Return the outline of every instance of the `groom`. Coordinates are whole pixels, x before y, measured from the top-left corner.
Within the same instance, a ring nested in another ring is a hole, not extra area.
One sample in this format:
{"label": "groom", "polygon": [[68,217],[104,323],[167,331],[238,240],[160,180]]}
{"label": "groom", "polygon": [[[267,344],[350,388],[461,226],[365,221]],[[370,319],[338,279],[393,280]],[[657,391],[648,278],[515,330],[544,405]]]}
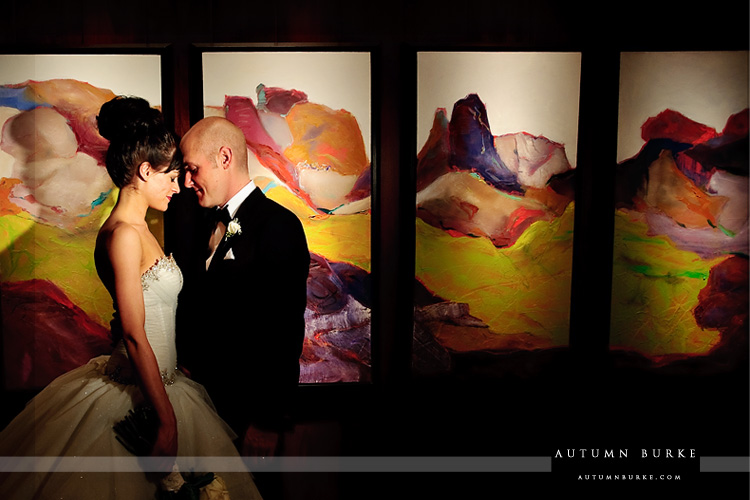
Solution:
{"label": "groom", "polygon": [[204,229],[205,259],[200,259],[195,301],[189,302],[193,333],[186,346],[193,359],[185,360],[194,379],[205,386],[219,413],[241,437],[248,426],[277,431],[290,406],[299,378],[299,362],[305,330],[306,287],[310,258],[302,225],[293,213],[265,196],[249,177],[245,136],[229,119],[208,116],[196,124],[183,137],[180,146],[185,166],[185,187],[193,189],[201,207],[208,208],[211,216]]}

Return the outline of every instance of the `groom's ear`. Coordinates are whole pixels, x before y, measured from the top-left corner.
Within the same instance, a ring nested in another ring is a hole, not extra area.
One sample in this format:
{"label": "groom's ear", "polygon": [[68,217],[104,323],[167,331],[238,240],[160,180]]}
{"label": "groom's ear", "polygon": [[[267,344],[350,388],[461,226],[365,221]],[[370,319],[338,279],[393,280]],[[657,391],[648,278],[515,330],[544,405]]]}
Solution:
{"label": "groom's ear", "polygon": [[222,146],[219,150],[218,157],[218,163],[222,168],[227,169],[231,165],[233,153],[230,147],[226,146]]}

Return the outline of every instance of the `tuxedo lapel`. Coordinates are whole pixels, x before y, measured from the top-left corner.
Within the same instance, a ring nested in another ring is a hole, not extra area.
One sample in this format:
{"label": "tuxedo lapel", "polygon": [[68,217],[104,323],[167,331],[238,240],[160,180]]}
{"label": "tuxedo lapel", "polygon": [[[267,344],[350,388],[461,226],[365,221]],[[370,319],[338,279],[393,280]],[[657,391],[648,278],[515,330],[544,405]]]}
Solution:
{"label": "tuxedo lapel", "polygon": [[218,245],[215,252],[210,265],[209,269],[214,266],[216,262],[223,259],[227,252],[229,247],[229,241],[226,236],[223,236]]}
{"label": "tuxedo lapel", "polygon": [[[241,239],[245,240],[252,237],[253,229],[257,224],[265,197],[260,188],[256,187],[238,208],[233,219],[237,219],[241,227],[242,233],[231,236],[228,239],[226,236],[222,238],[217,248],[208,270],[209,272],[217,266],[217,262],[222,261],[231,247]],[[235,255],[235,259],[243,257]]]}

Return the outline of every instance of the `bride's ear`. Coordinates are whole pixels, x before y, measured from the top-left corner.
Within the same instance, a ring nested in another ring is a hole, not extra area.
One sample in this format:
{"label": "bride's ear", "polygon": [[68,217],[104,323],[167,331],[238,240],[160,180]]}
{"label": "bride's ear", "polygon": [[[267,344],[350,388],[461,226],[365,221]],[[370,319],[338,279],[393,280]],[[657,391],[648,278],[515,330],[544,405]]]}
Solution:
{"label": "bride's ear", "polygon": [[153,174],[154,170],[149,161],[144,161],[139,165],[138,170],[138,175],[141,180],[145,182]]}

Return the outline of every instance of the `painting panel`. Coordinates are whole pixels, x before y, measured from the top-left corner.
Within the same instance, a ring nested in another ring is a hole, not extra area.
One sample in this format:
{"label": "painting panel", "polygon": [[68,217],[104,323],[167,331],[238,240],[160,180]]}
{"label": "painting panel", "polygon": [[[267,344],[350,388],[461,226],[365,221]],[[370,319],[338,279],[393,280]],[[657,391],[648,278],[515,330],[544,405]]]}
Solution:
{"label": "painting panel", "polygon": [[747,354],[748,263],[748,51],[730,52],[633,52],[621,54],[621,66],[615,224],[611,329],[611,348],[646,357],[655,366],[704,360],[709,356],[726,367]]}
{"label": "painting panel", "polygon": [[443,52],[417,52],[416,268],[415,317],[412,368],[418,374],[450,373],[461,357],[553,348],[568,345],[573,234],[574,178],[576,164],[581,57],[580,53]]}
{"label": "painting panel", "polygon": [[298,216],[304,227],[311,255],[305,339],[300,364],[300,383],[367,382],[371,380],[370,336],[372,311],[371,268],[371,195],[372,191],[371,64],[369,51],[305,50],[291,48],[287,50],[206,50],[202,52],[203,116],[223,116],[239,126],[247,139],[250,176],[267,196],[289,209]]}
{"label": "painting panel", "polygon": [[[109,143],[97,133],[96,119],[100,106],[119,93],[145,97],[155,107],[161,107],[161,56],[152,54],[0,54],[0,121],[2,128],[0,155],[0,281],[2,296],[3,372],[5,388],[10,390],[35,389],[44,386],[58,375],[83,364],[93,357],[111,351],[109,323],[113,312],[112,300],[97,276],[93,256],[96,234],[115,204],[117,192],[106,171],[103,160]],[[149,214],[149,222],[155,234],[163,234],[161,214]]]}

